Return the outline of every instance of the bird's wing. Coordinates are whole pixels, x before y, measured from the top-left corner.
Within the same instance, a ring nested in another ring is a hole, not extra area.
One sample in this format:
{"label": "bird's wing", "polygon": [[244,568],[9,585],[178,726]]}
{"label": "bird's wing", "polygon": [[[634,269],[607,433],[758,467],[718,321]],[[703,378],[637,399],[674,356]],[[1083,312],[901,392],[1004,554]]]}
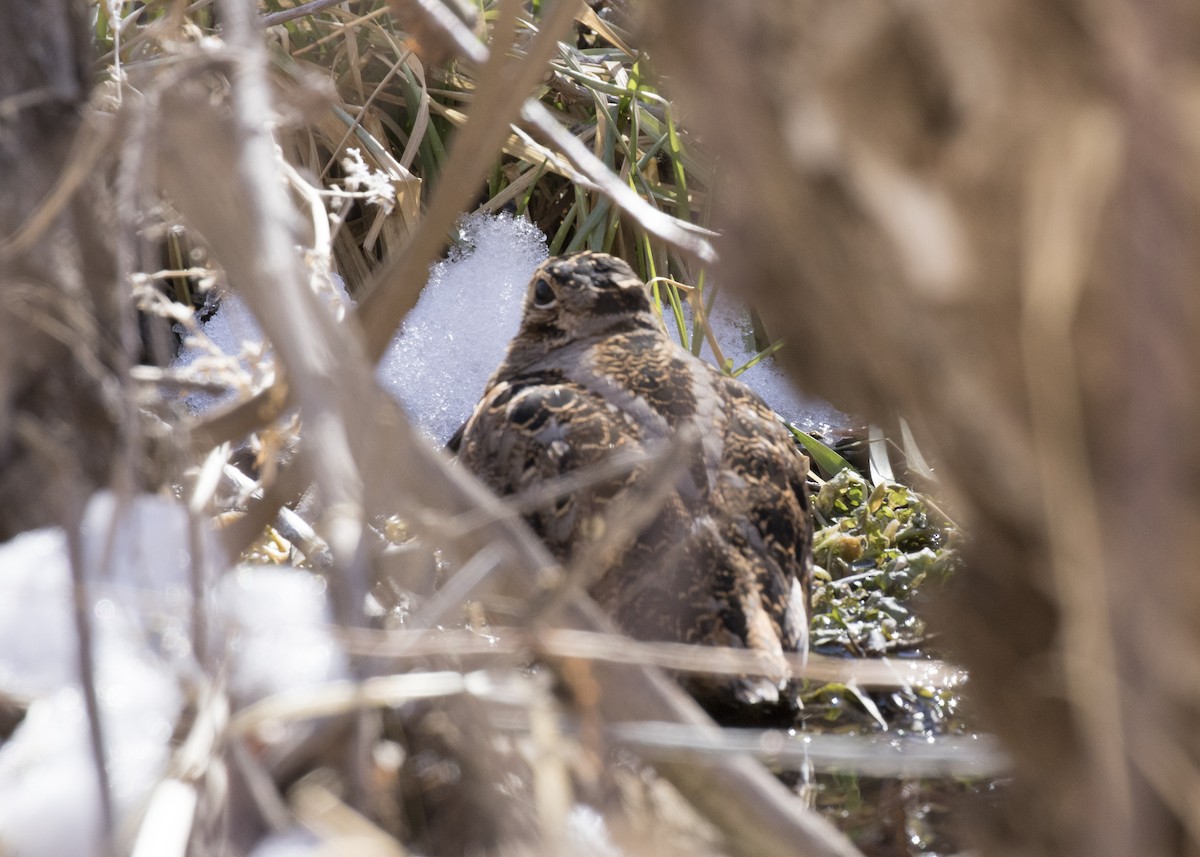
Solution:
{"label": "bird's wing", "polygon": [[[609,500],[633,480],[635,468],[618,469],[616,473],[598,473],[599,466],[621,451],[639,448],[638,432],[618,410],[607,405],[602,397],[551,372],[499,381],[489,389],[464,428],[458,459],[501,496],[520,495],[526,519],[561,561],[569,549],[603,511]],[[524,506],[533,491],[543,495],[555,493],[555,487],[563,489],[530,506]]]}
{"label": "bird's wing", "polygon": [[759,398],[741,384],[725,378],[725,392],[729,406],[729,420],[725,429],[723,458],[722,503],[733,519],[744,524],[741,542],[756,558],[757,580],[764,605],[778,626],[785,649],[797,649],[807,637],[807,605],[805,601],[811,578],[811,530],[807,484],[808,461],[770,409]]}

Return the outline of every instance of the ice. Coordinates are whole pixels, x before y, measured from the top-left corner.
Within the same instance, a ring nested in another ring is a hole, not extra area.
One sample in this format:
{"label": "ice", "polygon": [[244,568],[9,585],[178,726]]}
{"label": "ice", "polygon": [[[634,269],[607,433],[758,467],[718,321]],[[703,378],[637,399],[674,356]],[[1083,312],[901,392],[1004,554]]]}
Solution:
{"label": "ice", "polygon": [[22,534],[0,548],[0,567],[6,571],[0,578],[0,689],[19,696],[34,696],[54,690],[74,681],[77,677],[75,635],[71,618],[70,581],[65,538],[60,530],[39,530]]}
{"label": "ice", "polygon": [[[127,664],[125,658],[142,658],[151,640],[179,653],[175,636],[184,632],[181,624],[187,608],[189,564],[186,512],[176,503],[156,497],[138,497],[122,508],[111,494],[102,491],[89,504],[82,527],[85,574],[90,583],[97,642],[101,654],[116,661],[99,660],[100,669],[110,669],[114,681]],[[42,695],[78,681],[77,650],[72,612],[72,587],[66,537],[60,529],[43,529],[22,534],[0,548],[0,566],[5,572],[0,579],[0,689],[26,696]]]}
{"label": "ice", "polygon": [[246,343],[257,344],[263,342],[264,335],[256,319],[242,300],[234,294],[227,294],[219,299],[219,306],[215,312],[203,325],[204,332],[216,347],[222,352],[228,355],[238,355]]}
{"label": "ice", "polygon": [[466,244],[452,251],[446,260],[436,264],[416,306],[408,315],[399,334],[379,364],[377,376],[382,386],[400,401],[425,435],[443,445],[468,417],[481,396],[488,378],[502,361],[507,344],[518,328],[525,289],[534,268],[548,256],[544,235],[528,221],[508,215],[474,215],[460,225]]}
{"label": "ice", "polygon": [[231,658],[230,688],[238,702],[249,702],[280,691],[344,677],[346,673],[345,658],[329,632],[330,615],[325,582],[315,575],[295,569],[279,567],[242,567],[221,581],[217,591],[217,601]]}
{"label": "ice", "polygon": [[[24,857],[101,854],[99,791],[92,759],[88,725],[81,692],[76,687],[66,687],[33,703],[11,739],[0,750],[0,853]],[[119,819],[137,810],[163,771],[169,758],[171,732],[182,701],[174,678],[160,671],[145,670],[139,661],[125,662],[109,658],[100,685],[101,712],[114,808]],[[122,680],[113,682],[113,673],[129,668]]]}
{"label": "ice", "polygon": [[[88,723],[78,682],[77,653],[65,535],[55,529],[27,533],[0,548],[0,567],[5,568],[0,625],[0,684],[6,692],[37,696],[19,727],[0,750],[0,852],[12,855],[88,855],[101,853],[99,795],[92,759]],[[114,805],[119,817],[136,809],[165,769],[170,750],[170,739],[184,701],[175,673],[146,646],[142,630],[109,598],[100,598],[92,610],[97,691]]]}
{"label": "ice", "polygon": [[99,492],[89,502],[82,529],[88,578],[103,582],[106,588],[118,587],[132,595],[134,591],[149,592],[177,603],[190,592],[192,571],[189,550],[188,517],[185,508],[176,501],[152,495],[140,495],[123,502],[110,492]]}
{"label": "ice", "polygon": [[[184,699],[183,683],[196,674],[190,643],[190,566],[187,510],[174,501],[145,495],[123,503],[103,492],[90,501],[81,532],[92,631],[97,693],[114,807],[119,825],[129,826],[166,769]],[[60,529],[42,529],[19,536],[0,547],[0,692],[32,701],[23,721],[0,749],[0,854],[30,857],[101,854],[100,801],[79,674],[71,572],[66,534]],[[214,640],[229,643],[215,648],[235,695],[244,700],[345,675],[344,657],[329,632],[324,584],[311,573],[285,568],[239,569],[217,584],[209,612]]]}
{"label": "ice", "polygon": [[227,389],[226,393],[193,392],[184,396],[184,401],[193,412],[202,413],[238,398],[246,397],[264,385],[273,372],[274,363],[260,326],[246,305],[235,293],[219,294],[212,292],[197,318],[202,336],[195,337],[182,325],[176,325],[176,333],[182,337],[183,343],[171,366],[177,370],[185,370],[195,380],[224,385]]}
{"label": "ice", "polygon": [[[183,338],[183,343],[171,366],[177,370],[184,370],[196,380],[220,384],[228,388],[224,393],[195,392],[184,396],[184,401],[193,412],[202,413],[239,398],[245,398],[266,386],[274,378],[274,355],[257,320],[245,302],[234,292],[209,292],[205,305],[196,318],[202,335],[196,338],[183,324],[177,324],[174,331]],[[312,285],[338,321],[342,320],[353,303],[340,277],[328,272],[316,272]]]}
{"label": "ice", "polygon": [[0,751],[0,853],[22,857],[100,854],[100,813],[97,781],[86,744],[85,724],[77,691],[65,690],[35,702],[11,739]]}
{"label": "ice", "polygon": [[[0,751],[0,852],[15,855],[87,855],[100,853],[100,807],[87,718],[79,683],[78,652],[66,534],[58,528],[24,533],[0,548],[0,690],[34,699],[23,721]],[[189,648],[160,645],[182,630],[183,599],[187,568],[186,512],[176,503],[153,497],[139,497],[122,507],[111,494],[99,494],[89,503],[81,532],[92,629],[96,686],[114,806],[120,818],[137,809],[164,770],[169,757],[171,736],[184,703],[176,667]]]}
{"label": "ice", "polygon": [[[182,506],[156,497],[138,497],[119,512],[108,563],[101,565],[109,540],[112,516],[119,508],[111,494],[100,493],[90,502],[82,532],[101,687],[112,700],[137,694],[137,682],[155,670],[173,671],[189,656],[190,597],[187,516]],[[217,583],[209,617],[215,642],[229,639],[233,689],[249,698],[345,675],[341,651],[328,633],[329,613],[324,580],[308,572],[280,567],[240,567]],[[0,665],[0,691],[26,697],[38,697],[78,683],[77,650],[66,536],[59,529],[28,532],[0,547]]]}

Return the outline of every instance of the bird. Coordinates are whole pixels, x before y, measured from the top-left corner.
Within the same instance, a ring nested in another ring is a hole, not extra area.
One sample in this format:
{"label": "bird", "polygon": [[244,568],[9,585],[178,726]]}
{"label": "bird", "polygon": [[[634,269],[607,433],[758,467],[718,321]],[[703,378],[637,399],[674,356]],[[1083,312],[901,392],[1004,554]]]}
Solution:
{"label": "bird", "polygon": [[[812,558],[806,457],[776,415],[748,386],[692,354],[668,335],[648,288],[625,261],[607,254],[587,251],[548,259],[534,271],[526,292],[519,328],[475,409],[450,444],[461,464],[502,497],[525,496],[521,513],[555,558],[568,567],[611,528],[613,516],[656,486],[665,497],[647,524],[603,558],[588,590],[624,633],[641,640],[730,646],[759,652],[764,674],[720,679],[692,677],[683,681],[695,697],[717,709],[785,703],[790,681],[787,654],[807,651]],[[654,486],[653,460],[670,444],[687,437],[692,443],[674,484]]]}

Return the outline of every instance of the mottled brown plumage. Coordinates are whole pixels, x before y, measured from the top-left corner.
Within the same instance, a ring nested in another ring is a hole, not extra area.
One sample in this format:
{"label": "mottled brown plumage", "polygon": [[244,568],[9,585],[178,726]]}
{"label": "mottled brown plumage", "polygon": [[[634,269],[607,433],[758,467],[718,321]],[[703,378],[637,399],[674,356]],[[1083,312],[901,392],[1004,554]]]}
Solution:
{"label": "mottled brown plumage", "polygon": [[[690,421],[700,430],[698,448],[654,521],[603,569],[590,591],[627,633],[642,639],[747,647],[765,654],[773,672],[770,679],[745,678],[720,686],[718,696],[732,691],[739,701],[775,701],[789,674],[781,653],[802,650],[807,640],[811,532],[806,489],[807,461],[769,408],[749,388],[688,353],[668,336],[651,306],[647,288],[623,261],[604,254],[582,253],[546,261],[531,278],[521,327],[460,437],[459,460],[502,496],[517,494],[601,462],[618,451],[654,450]],[[567,564],[603,527],[604,515],[647,469],[645,463],[614,477],[609,476],[527,513],[527,520],[557,558]],[[718,688],[711,684],[692,686],[703,694]]]}

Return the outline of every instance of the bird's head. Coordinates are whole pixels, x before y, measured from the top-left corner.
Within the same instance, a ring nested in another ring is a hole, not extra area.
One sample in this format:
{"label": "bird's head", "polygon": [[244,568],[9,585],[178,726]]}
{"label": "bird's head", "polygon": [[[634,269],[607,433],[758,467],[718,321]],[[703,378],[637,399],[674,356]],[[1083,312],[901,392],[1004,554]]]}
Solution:
{"label": "bird's head", "polygon": [[648,289],[625,261],[611,255],[593,252],[581,252],[546,260],[536,269],[528,287],[519,337],[540,342],[551,347],[582,339],[636,327],[659,326],[652,308]]}

